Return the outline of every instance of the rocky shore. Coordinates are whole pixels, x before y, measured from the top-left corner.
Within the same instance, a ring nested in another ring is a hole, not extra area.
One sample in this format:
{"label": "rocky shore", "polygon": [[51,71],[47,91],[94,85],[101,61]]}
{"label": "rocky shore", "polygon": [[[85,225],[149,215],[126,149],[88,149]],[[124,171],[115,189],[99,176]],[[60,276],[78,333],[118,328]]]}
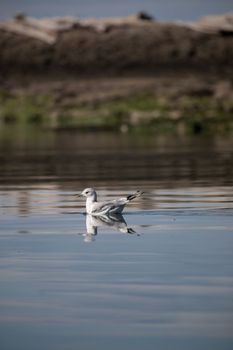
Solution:
{"label": "rocky shore", "polygon": [[233,57],[233,13],[222,16],[205,18],[193,23],[173,22],[158,22],[145,15],[141,14],[123,19],[87,20],[79,20],[75,18],[39,19],[28,18],[18,14],[13,20],[0,23],[0,64],[2,69],[9,74],[12,70],[25,73],[26,72],[61,71],[66,73],[70,72],[100,74],[126,72],[152,72],[162,68],[177,67],[197,67],[201,69],[209,68],[225,70],[232,65]]}

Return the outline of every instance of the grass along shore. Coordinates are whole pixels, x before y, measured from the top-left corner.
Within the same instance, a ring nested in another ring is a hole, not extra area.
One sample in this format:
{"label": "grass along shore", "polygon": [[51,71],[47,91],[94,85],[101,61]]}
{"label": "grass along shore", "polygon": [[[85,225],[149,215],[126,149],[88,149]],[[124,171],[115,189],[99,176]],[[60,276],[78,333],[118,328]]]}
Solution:
{"label": "grass along shore", "polygon": [[150,91],[144,92],[139,92],[123,96],[113,96],[98,100],[94,99],[77,101],[72,95],[65,98],[59,98],[57,94],[39,93],[22,93],[8,92],[2,89],[0,92],[0,124],[36,125],[54,129],[65,128],[77,128],[81,130],[89,129],[98,130],[112,130],[124,132],[133,131],[173,132],[178,130],[186,133],[198,133],[233,132],[233,101],[230,94],[223,97],[201,90],[191,94],[189,92],[185,93],[156,94]]}

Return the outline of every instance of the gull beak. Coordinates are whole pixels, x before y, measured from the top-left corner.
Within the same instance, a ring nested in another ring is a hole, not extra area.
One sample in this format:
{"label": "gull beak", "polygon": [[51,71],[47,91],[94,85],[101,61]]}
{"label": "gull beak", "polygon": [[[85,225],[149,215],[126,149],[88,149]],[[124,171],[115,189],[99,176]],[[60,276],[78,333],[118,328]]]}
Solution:
{"label": "gull beak", "polygon": [[80,194],[77,194],[74,196],[81,197],[83,196],[82,193],[78,193]]}

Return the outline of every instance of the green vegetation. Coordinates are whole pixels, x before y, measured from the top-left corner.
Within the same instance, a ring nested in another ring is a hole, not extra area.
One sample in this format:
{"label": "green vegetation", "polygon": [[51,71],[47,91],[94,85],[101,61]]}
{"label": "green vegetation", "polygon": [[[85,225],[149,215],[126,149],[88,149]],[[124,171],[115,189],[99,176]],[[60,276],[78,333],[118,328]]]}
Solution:
{"label": "green vegetation", "polygon": [[51,102],[49,96],[39,95],[30,95],[28,96],[22,95],[18,95],[20,96],[8,94],[2,90],[0,93],[0,120],[5,123],[33,124],[41,124],[45,121],[46,115],[48,115],[51,106]]}
{"label": "green vegetation", "polygon": [[1,123],[16,124],[24,126],[35,124],[50,128],[109,129],[122,131],[173,132],[180,131],[193,134],[200,133],[229,132],[233,132],[233,101],[224,99],[223,101],[217,99],[210,96],[206,97],[186,96],[174,97],[176,96],[157,96],[150,94],[142,94],[116,99],[92,103],[77,103],[75,100],[68,103],[58,103],[53,96],[37,95],[31,95],[9,94],[4,91],[0,91],[0,119]]}

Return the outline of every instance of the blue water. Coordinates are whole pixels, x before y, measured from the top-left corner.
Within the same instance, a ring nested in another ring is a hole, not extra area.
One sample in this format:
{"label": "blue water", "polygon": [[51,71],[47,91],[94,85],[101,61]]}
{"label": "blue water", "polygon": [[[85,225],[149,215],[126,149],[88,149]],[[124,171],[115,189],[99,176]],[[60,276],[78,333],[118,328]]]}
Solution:
{"label": "blue water", "polygon": [[[125,233],[118,230],[117,226],[95,221],[98,230],[95,235],[88,232],[83,201],[74,196],[77,192],[76,186],[64,184],[38,182],[30,185],[0,185],[0,337],[1,349],[7,350],[48,349],[126,349],[158,349],[231,350],[233,342],[233,186],[187,186],[168,188],[145,182],[140,182],[146,189],[144,196],[125,209],[124,218],[126,226],[133,229],[133,233]],[[107,184],[97,185],[99,195],[104,199],[120,196],[132,191],[129,183],[124,181],[119,185]]]}
{"label": "blue water", "polygon": [[0,19],[8,18],[13,16],[18,12],[23,12],[28,15],[36,17],[55,16],[63,16],[67,15],[78,16],[81,18],[88,17],[97,17],[97,18],[113,16],[125,16],[133,14],[143,10],[153,15],[156,19],[163,20],[194,20],[201,16],[212,14],[221,14],[230,11],[232,11],[233,7],[232,1],[226,0],[208,0],[202,1],[182,0],[146,0],[142,1],[134,0],[119,1],[99,0],[98,1],[92,0],[45,0],[38,1],[24,0],[1,0],[0,5]]}
{"label": "blue water", "polygon": [[[233,345],[233,209],[232,138],[220,136],[187,138],[137,134],[57,132],[36,129],[23,133],[9,124],[7,131],[2,129],[0,140],[0,350],[71,350],[75,349],[94,350],[99,349],[150,350],[231,350]],[[76,194],[88,186],[95,186],[101,199],[108,200],[141,190],[145,193],[127,206],[122,218],[96,219],[84,215],[85,202]]]}

